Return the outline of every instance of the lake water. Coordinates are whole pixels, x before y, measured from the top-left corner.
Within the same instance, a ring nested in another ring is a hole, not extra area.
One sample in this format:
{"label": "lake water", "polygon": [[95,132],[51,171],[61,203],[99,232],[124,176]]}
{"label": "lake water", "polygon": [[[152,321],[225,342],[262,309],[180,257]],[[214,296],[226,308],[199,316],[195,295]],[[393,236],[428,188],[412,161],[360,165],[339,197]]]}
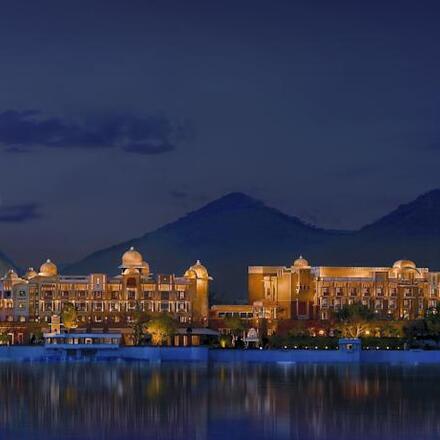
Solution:
{"label": "lake water", "polygon": [[66,439],[75,440],[98,439],[116,440],[137,439],[227,439],[351,439],[440,439],[440,367],[424,366],[371,366],[299,365],[227,364],[223,365],[123,363],[1,363],[0,368],[0,439]]}

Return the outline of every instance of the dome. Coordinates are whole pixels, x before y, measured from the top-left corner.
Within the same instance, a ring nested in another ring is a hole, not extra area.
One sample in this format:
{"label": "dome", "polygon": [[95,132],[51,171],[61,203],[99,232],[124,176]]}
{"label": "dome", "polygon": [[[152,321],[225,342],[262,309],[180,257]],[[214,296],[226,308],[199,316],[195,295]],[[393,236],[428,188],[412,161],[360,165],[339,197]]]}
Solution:
{"label": "dome", "polygon": [[50,277],[55,276],[58,274],[57,266],[49,259],[47,259],[47,261],[41,265],[39,275],[42,276]]}
{"label": "dome", "polygon": [[19,278],[17,274],[13,269],[9,269],[7,273],[5,274],[5,278],[8,279],[13,280],[17,280]]}
{"label": "dome", "polygon": [[197,260],[195,264],[190,267],[185,273],[185,277],[191,278],[208,279],[209,279],[209,275],[207,270],[206,267],[201,264],[200,260]]}
{"label": "dome", "polygon": [[142,275],[149,275],[150,273],[150,268],[148,263],[144,261],[143,260],[141,271]]}
{"label": "dome", "polygon": [[416,269],[416,265],[413,261],[409,260],[398,260],[393,264],[393,268],[396,269]]}
{"label": "dome", "polygon": [[24,276],[24,278],[28,280],[35,277],[36,276],[38,276],[38,273],[32,268],[34,267],[29,267],[26,272]]}
{"label": "dome", "polygon": [[310,266],[309,262],[306,259],[301,256],[300,257],[296,259],[293,263],[293,266],[297,268],[307,267],[311,267]]}
{"label": "dome", "polygon": [[122,263],[120,267],[122,268],[143,267],[143,263],[144,263],[141,253],[135,250],[134,247],[130,247],[130,249],[123,254],[122,259]]}

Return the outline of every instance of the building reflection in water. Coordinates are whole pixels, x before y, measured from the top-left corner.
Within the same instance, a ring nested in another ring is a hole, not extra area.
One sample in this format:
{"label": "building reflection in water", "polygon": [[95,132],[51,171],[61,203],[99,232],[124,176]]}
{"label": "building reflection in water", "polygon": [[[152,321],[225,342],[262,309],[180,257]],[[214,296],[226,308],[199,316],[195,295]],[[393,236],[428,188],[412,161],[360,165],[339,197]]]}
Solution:
{"label": "building reflection in water", "polygon": [[440,434],[440,392],[437,382],[440,368],[430,367],[303,365],[283,364],[270,366],[261,364],[239,365],[164,364],[120,363],[34,364],[4,363],[0,366],[0,438],[91,439],[229,439],[241,438],[330,439],[437,438]]}

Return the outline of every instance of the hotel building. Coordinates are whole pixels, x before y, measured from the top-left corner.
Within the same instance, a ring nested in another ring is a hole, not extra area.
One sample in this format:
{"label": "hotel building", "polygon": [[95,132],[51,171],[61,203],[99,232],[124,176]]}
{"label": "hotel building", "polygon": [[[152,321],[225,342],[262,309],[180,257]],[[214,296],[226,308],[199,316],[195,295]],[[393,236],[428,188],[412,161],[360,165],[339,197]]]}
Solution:
{"label": "hotel building", "polygon": [[56,265],[49,260],[42,264],[38,273],[30,267],[22,278],[11,269],[0,282],[0,327],[4,327],[7,322],[11,327],[29,322],[37,322],[49,325],[52,315],[60,315],[67,303],[73,304],[77,313],[79,327],[120,329],[129,328],[135,318],[137,312],[168,312],[184,327],[193,326],[206,327],[208,323],[208,298],[210,277],[206,268],[198,261],[187,270],[183,276],[177,276],[173,274],[151,274],[149,266],[138,251],[132,248],[123,254],[119,275],[111,276],[101,273],[92,273],[87,275],[73,276],[59,274]]}
{"label": "hotel building", "polygon": [[415,263],[409,260],[398,260],[390,267],[350,267],[312,266],[304,257],[299,257],[289,266],[249,266],[248,271],[248,295],[249,303],[245,305],[230,305],[212,306],[210,315],[213,320],[233,316],[251,320],[264,319],[274,328],[279,320],[327,320],[332,317],[332,313],[347,304],[361,303],[373,310],[379,318],[398,319],[414,319],[424,316],[425,311],[440,304],[440,272],[432,272],[427,268],[417,267]]}

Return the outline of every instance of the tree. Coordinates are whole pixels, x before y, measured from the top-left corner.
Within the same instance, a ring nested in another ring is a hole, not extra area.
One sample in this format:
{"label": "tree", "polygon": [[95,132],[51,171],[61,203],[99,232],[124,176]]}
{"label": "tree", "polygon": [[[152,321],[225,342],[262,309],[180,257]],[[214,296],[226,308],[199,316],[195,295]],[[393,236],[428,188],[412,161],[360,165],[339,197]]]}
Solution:
{"label": "tree", "polygon": [[304,322],[302,321],[297,321],[296,323],[295,321],[295,326],[291,328],[288,332],[288,335],[293,338],[306,336],[308,333]]}
{"label": "tree", "polygon": [[64,304],[61,316],[62,323],[64,324],[64,328],[66,328],[69,332],[69,330],[77,327],[77,313],[74,304],[73,304],[69,302]]}
{"label": "tree", "polygon": [[232,343],[235,347],[238,339],[242,336],[244,331],[245,331],[246,327],[243,321],[243,320],[238,317],[226,317],[223,322],[225,327],[229,330],[232,337]]}
{"label": "tree", "polygon": [[8,334],[4,333],[0,333],[0,345],[9,345],[10,341]]}
{"label": "tree", "polygon": [[440,306],[435,307],[437,308],[432,308],[428,310],[425,319],[425,323],[427,331],[427,333],[431,336],[436,337],[440,336]]}
{"label": "tree", "polygon": [[32,322],[32,321],[28,323],[28,329],[30,336],[30,343],[33,344],[38,344],[44,342],[43,335],[42,327],[41,323],[37,322]]}
{"label": "tree", "polygon": [[418,320],[410,321],[406,322],[404,326],[404,333],[405,337],[413,339],[426,336],[427,331],[426,324],[426,319],[416,319]]}
{"label": "tree", "polygon": [[138,310],[134,313],[132,325],[131,323],[133,341],[134,345],[140,345],[145,335],[146,327],[150,317],[148,313]]}
{"label": "tree", "polygon": [[371,320],[373,319],[374,315],[369,308],[359,303],[355,303],[350,305],[345,305],[335,313],[335,317],[339,324],[338,326],[344,337],[358,338],[364,334],[369,329]]}
{"label": "tree", "polygon": [[394,338],[401,337],[403,333],[402,327],[403,327],[401,322],[394,322],[387,321],[383,322],[377,323],[377,332],[379,337],[389,337]]}
{"label": "tree", "polygon": [[166,342],[168,338],[174,335],[177,325],[173,318],[167,314],[163,314],[151,319],[147,322],[145,328],[147,332],[151,335],[152,341],[154,345],[162,345]]}

